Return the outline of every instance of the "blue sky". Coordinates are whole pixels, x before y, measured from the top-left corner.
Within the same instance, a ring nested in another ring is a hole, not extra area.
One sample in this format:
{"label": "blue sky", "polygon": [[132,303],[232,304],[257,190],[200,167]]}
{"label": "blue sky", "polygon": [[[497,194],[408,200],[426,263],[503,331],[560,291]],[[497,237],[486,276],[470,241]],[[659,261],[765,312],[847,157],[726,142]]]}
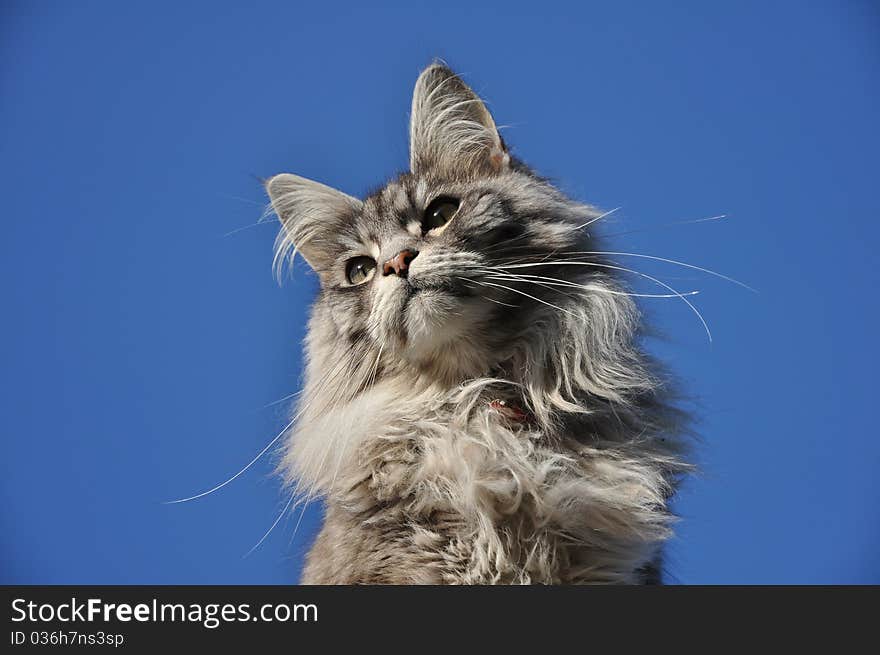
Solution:
{"label": "blue sky", "polygon": [[[667,337],[648,346],[668,361],[700,403],[702,475],[688,484],[677,505],[683,520],[666,562],[672,580],[690,583],[880,583],[880,440],[876,417],[878,199],[880,12],[871,2],[629,3],[398,3],[366,8],[365,3],[5,3],[0,28],[0,203],[4,220],[0,262],[4,309],[0,329],[2,441],[0,462],[0,583],[291,583],[320,518],[317,507],[283,520],[258,549],[244,557],[275,519],[283,504],[269,457],[214,495],[178,506],[161,503],[210,488],[245,465],[284,425],[284,404],[265,406],[299,389],[300,345],[315,279],[302,267],[281,287],[271,276],[272,225],[255,226],[265,200],[257,177],[292,171],[360,195],[406,165],[409,97],[417,72],[436,55],[448,61],[486,98],[514,151],[572,195],[607,209],[622,207],[603,227],[618,250],[669,257],[722,271],[759,289],[759,295],[679,267],[640,263],[639,269],[701,293],[695,301],[714,332],[709,345],[698,321],[680,301],[654,300],[644,308]],[[720,215],[727,220],[674,226],[668,223]]]}

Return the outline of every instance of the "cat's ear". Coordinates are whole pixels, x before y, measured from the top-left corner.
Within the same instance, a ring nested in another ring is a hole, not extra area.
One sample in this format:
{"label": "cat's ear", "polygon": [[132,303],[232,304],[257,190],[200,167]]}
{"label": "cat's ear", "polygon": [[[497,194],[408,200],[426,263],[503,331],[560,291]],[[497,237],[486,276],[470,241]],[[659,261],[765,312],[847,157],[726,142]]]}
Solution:
{"label": "cat's ear", "polygon": [[410,163],[412,172],[417,174],[431,171],[454,178],[472,178],[496,174],[509,166],[509,155],[492,117],[482,100],[451,69],[436,62],[423,71],[416,82],[412,102],[410,129]]}
{"label": "cat's ear", "polygon": [[361,201],[340,191],[314,181],[291,174],[279,174],[267,180],[265,186],[274,211],[283,225],[276,240],[275,253],[275,266],[277,271],[298,252],[315,271],[322,272],[335,262],[336,236],[342,226],[352,222],[363,206]]}

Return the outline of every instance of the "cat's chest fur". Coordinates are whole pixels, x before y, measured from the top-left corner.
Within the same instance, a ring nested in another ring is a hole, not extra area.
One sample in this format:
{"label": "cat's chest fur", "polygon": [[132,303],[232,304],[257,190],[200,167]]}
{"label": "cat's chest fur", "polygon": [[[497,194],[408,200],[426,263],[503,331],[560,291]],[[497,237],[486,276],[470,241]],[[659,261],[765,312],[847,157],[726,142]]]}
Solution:
{"label": "cat's chest fur", "polygon": [[668,527],[662,509],[665,483],[659,472],[628,458],[622,452],[586,447],[565,436],[545,434],[510,405],[502,406],[483,393],[463,404],[438,403],[432,406],[418,396],[384,403],[382,388],[333,413],[333,418],[313,427],[337,444],[337,452],[325,457],[319,477],[327,499],[326,522],[309,556],[303,579],[304,583],[460,583],[465,584],[524,583],[638,582],[641,568],[649,564]]}

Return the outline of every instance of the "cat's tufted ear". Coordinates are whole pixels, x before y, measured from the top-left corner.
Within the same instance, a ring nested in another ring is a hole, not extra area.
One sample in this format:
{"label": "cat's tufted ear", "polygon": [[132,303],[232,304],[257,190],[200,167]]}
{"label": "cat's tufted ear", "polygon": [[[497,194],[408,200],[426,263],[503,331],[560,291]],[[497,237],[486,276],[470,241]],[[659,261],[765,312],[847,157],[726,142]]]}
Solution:
{"label": "cat's tufted ear", "polygon": [[423,71],[416,82],[412,102],[410,129],[410,162],[412,173],[435,172],[454,179],[464,177],[469,179],[496,174],[509,166],[509,155],[492,117],[482,100],[454,72],[444,65],[435,63]]}
{"label": "cat's tufted ear", "polygon": [[336,237],[341,227],[352,222],[363,206],[361,201],[331,187],[291,174],[279,174],[266,181],[265,186],[274,211],[278,216],[282,225],[275,244],[275,268],[279,273],[285,262],[299,253],[313,269],[320,273],[329,268],[335,262],[337,246]]}

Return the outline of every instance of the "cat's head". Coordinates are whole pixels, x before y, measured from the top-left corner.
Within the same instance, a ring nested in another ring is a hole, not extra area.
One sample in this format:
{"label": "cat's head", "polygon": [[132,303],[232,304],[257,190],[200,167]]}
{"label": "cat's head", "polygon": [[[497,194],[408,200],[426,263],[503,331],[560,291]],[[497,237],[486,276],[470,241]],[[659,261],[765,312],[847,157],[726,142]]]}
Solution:
{"label": "cat's head", "polygon": [[320,329],[343,349],[384,352],[383,356],[440,377],[454,379],[488,374],[525,339],[535,339],[564,312],[582,312],[571,308],[591,278],[599,281],[607,271],[579,265],[556,265],[566,252],[591,250],[590,240],[582,227],[598,215],[592,208],[573,202],[510,155],[484,102],[446,65],[434,64],[421,73],[414,90],[410,129],[410,169],[364,200],[292,174],[275,175],[265,185],[283,227],[277,241],[276,263],[282,264],[298,252],[320,277],[321,291],[314,310]]}

